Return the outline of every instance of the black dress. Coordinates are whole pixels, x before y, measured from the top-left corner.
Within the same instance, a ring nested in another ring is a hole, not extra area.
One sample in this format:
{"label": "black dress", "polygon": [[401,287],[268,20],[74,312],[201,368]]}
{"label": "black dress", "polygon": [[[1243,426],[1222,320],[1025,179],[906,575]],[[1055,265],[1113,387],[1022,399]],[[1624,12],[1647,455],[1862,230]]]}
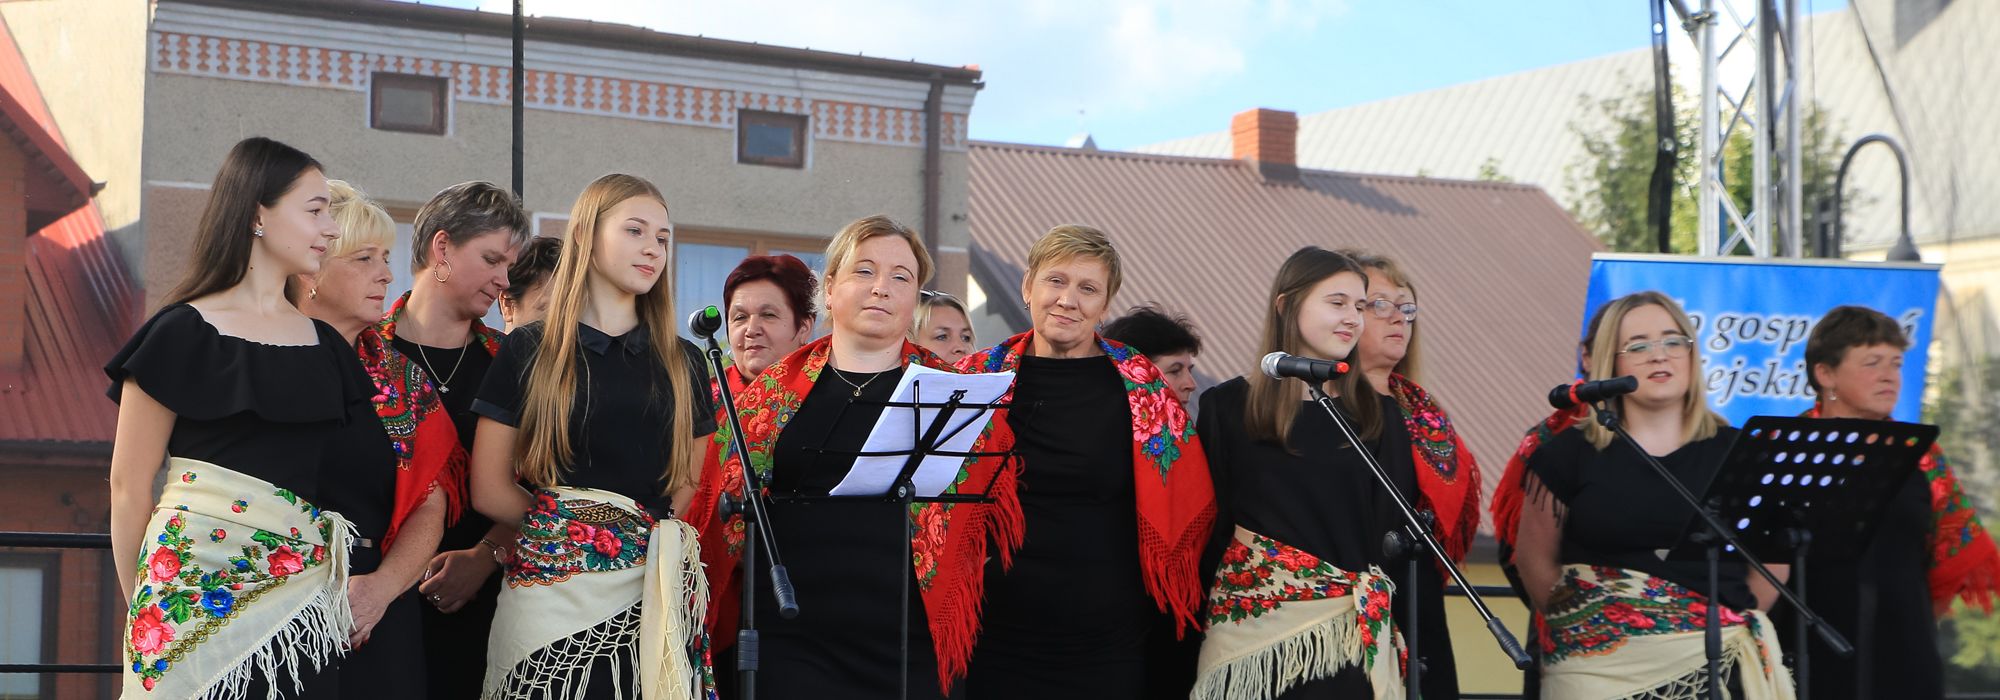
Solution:
{"label": "black dress", "polygon": [[[353,350],[331,326],[315,320],[316,345],[270,345],[221,334],[192,306],[176,303],[157,312],[104,367],[111,383],[107,393],[114,401],[121,399],[123,383],[129,379],[176,416],[166,449],[169,456],[204,461],[270,482],[324,508],[324,462],[337,435],[364,409],[378,426],[368,399],[373,395],[353,380],[367,381]],[[334,664],[315,670],[306,662],[299,671],[305,690],[294,695],[292,678],[271,679],[260,675],[253,664],[249,697],[262,697],[272,684],[292,698],[339,698],[342,674]]]}
{"label": "black dress", "polygon": [[[1443,589],[1447,578],[1429,553],[1417,554],[1417,579],[1414,587],[1409,583],[1410,557],[1396,558],[1385,570],[1396,583],[1393,613],[1407,645],[1413,638],[1419,645],[1411,660],[1422,662],[1422,674],[1419,680],[1423,700],[1454,700],[1459,697],[1454,650],[1452,646]],[[1382,453],[1379,461],[1401,484],[1404,478],[1415,484],[1415,469],[1421,468],[1408,448],[1396,453]],[[1384,432],[1399,431],[1407,432],[1399,419],[1400,413],[1387,414]],[[1419,623],[1414,633],[1409,623],[1414,589]],[[1400,525],[1401,517],[1390,509],[1391,524]],[[1382,506],[1393,510],[1394,504],[1383,500]],[[1421,506],[1419,500],[1413,497],[1410,503]]]}
{"label": "black dress", "polygon": [[[829,700],[895,698],[902,687],[900,633],[907,628],[909,652],[908,698],[941,698],[933,637],[906,551],[909,522],[898,504],[876,500],[805,500],[825,497],[850,469],[855,457],[821,452],[855,452],[861,448],[883,408],[856,403],[889,401],[904,369],[876,373],[840,373],[829,363],[779,436],[772,455],[769,514],[797,593],[800,614],[790,621],[778,617],[767,568],[758,568],[756,615],[762,643],[762,671],[758,678],[760,697]],[[902,585],[909,584],[908,627],[903,627]],[[863,386],[856,398],[853,385]]]}
{"label": "black dress", "polygon": [[[1237,525],[1311,554],[1345,571],[1362,572],[1374,564],[1388,573],[1392,566],[1382,552],[1382,536],[1395,522],[1394,507],[1366,465],[1320,406],[1302,400],[1289,434],[1292,450],[1248,436],[1244,422],[1249,383],[1240,376],[1209,390],[1201,396],[1197,430],[1203,441],[1220,508],[1216,537],[1204,557],[1204,568],[1211,572]],[[1296,685],[1281,698],[1374,698],[1372,687],[1360,667],[1347,667],[1331,677]],[[1410,454],[1407,433],[1390,418],[1401,414],[1394,400],[1384,396],[1381,403],[1385,423],[1378,439],[1368,448],[1378,457]],[[1408,496],[1415,493],[1414,473],[1406,469],[1390,471],[1398,489]]]}
{"label": "black dress", "polygon": [[[497,569],[473,597],[452,614],[446,614],[418,598],[428,674],[429,697],[441,700],[474,700],[479,694],[485,671],[487,641],[502,579]],[[454,423],[461,444],[469,453],[479,417],[471,407],[494,359],[476,337],[461,348],[450,349],[422,346],[399,337],[391,342],[393,349],[409,361],[425,368],[425,373],[447,390],[439,393],[444,410]],[[443,532],[438,551],[455,551],[473,547],[490,529],[493,522],[469,507]]]}
{"label": "black dress", "polygon": [[[1655,552],[1676,546],[1694,514],[1628,443],[1616,439],[1601,452],[1591,445],[1581,428],[1558,434],[1528,459],[1528,468],[1567,512],[1562,527],[1559,563],[1623,568],[1655,575],[1740,611],[1756,606],[1747,582],[1748,568],[1740,560],[1724,557],[1719,567],[1720,597],[1710,593],[1707,564],[1700,560],[1662,560]],[[1689,443],[1658,460],[1692,492],[1701,493],[1719,469],[1737,430],[1723,426],[1714,437]]]}
{"label": "black dress", "polygon": [[[1810,631],[1810,689],[1814,699],[1885,698],[1935,699],[1943,697],[1943,658],[1936,642],[1937,624],[1931,602],[1928,575],[1931,566],[1929,537],[1932,514],[1928,479],[1912,469],[1878,518],[1873,538],[1860,557],[1811,556],[1807,564],[1807,603],[1857,648],[1854,656],[1843,660]],[[1774,612],[1776,628],[1785,645],[1796,644],[1793,610],[1781,603]]]}
{"label": "black dress", "polygon": [[[692,407],[693,435],[682,437],[670,431],[675,390],[650,350],[651,335],[643,324],[615,338],[589,325],[578,324],[579,380],[569,419],[568,434],[572,455],[570,466],[558,473],[560,485],[601,490],[628,496],[656,518],[670,517],[671,509],[663,472],[679,441],[714,433],[714,412],[708,400],[708,380],[695,347],[683,339],[677,343],[690,369],[688,393],[697,403]],[[538,322],[517,329],[505,338],[472,408],[479,415],[512,427],[519,427],[527,374],[538,356],[544,325]],[[609,663],[594,664],[586,698],[616,698],[616,689],[635,687],[637,667],[624,668],[634,677],[613,679]]]}
{"label": "black dress", "polygon": [[1009,419],[1023,469],[1018,488],[1026,534],[1009,570],[1003,570],[998,556],[988,560],[981,635],[965,682],[971,700],[1074,697],[1108,699],[1145,697],[1148,667],[1147,644],[1161,612],[1142,584],[1132,454],[1131,413],[1123,381],[1109,357],[1062,359],[1022,357]]}
{"label": "black dress", "polygon": [[[339,512],[353,524],[360,539],[349,558],[351,576],[376,572],[385,554],[381,544],[394,513],[398,458],[371,401],[353,401],[348,403],[346,425],[328,438],[321,471],[320,507]],[[414,585],[393,599],[372,631],[369,640],[338,661],[341,674],[340,696],[352,700],[427,699],[425,659],[420,597]],[[357,390],[372,395],[375,388],[358,363],[354,367]]]}

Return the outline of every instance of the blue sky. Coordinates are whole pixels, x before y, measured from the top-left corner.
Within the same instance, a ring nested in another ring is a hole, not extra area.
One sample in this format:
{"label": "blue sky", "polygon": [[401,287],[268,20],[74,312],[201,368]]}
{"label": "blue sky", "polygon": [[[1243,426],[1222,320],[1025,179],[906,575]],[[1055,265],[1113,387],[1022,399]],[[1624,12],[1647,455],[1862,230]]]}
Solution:
{"label": "blue sky", "polygon": [[[952,65],[978,64],[988,84],[978,98],[970,128],[975,139],[1059,145],[1081,130],[1092,134],[1101,148],[1120,149],[1225,129],[1232,114],[1255,106],[1288,109],[1305,114],[1647,46],[1649,20],[1647,0],[1546,0],[1536,3],[1435,0],[961,0],[944,4],[933,0],[746,0],[731,3],[648,0],[528,0],[528,14],[573,17],[638,25],[666,31]],[[445,0],[441,4],[508,12],[512,0]],[[1821,0],[1820,11],[1840,3]]]}

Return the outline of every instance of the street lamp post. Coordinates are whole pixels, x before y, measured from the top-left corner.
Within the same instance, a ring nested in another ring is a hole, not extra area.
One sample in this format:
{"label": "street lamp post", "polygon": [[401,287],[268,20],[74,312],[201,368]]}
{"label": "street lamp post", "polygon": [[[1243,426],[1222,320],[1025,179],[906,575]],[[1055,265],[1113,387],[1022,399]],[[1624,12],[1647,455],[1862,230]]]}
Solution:
{"label": "street lamp post", "polygon": [[1821,247],[1824,257],[1841,258],[1844,234],[1842,225],[1844,182],[1849,166],[1859,150],[1872,143],[1881,143],[1893,151],[1899,167],[1899,181],[1900,231],[1898,239],[1885,256],[1888,261],[1918,262],[1922,259],[1912,237],[1910,227],[1910,174],[1906,151],[1892,137],[1877,133],[1861,137],[1848,149],[1837,171],[1836,182],[1831,198],[1831,234]]}

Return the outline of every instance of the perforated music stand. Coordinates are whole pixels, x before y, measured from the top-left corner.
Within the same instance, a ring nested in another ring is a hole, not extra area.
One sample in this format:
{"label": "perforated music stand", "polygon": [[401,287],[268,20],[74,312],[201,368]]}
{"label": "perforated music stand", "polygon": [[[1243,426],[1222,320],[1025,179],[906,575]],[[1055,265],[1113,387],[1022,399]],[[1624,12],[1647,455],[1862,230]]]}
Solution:
{"label": "perforated music stand", "polygon": [[[1750,554],[1767,561],[1793,561],[1791,584],[1801,601],[1806,596],[1806,550],[1843,557],[1859,555],[1870,542],[1879,514],[1906,478],[1910,478],[1938,436],[1937,426],[1888,421],[1760,416],[1745,423],[1702,499]],[[1716,561],[1721,547],[1700,519],[1692,517],[1679,543],[1668,552],[1667,559]],[[1802,699],[1808,697],[1805,616],[1800,615],[1794,649]],[[1717,635],[1711,643],[1711,653],[1719,653]],[[1712,567],[1710,575],[1712,591],[1717,579]]]}

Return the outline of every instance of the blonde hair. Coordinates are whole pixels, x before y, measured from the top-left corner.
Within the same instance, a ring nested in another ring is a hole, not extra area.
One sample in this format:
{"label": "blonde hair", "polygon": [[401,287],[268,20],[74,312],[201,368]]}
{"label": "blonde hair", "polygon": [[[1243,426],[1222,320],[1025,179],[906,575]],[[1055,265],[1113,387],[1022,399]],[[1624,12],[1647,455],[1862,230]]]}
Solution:
{"label": "blonde hair", "polygon": [[963,303],[955,297],[947,293],[930,290],[925,290],[919,294],[919,301],[914,316],[914,320],[910,334],[911,340],[921,340],[920,335],[923,329],[930,321],[934,311],[941,306],[957,310],[970,324],[970,315]]}
{"label": "blonde hair", "polygon": [[[1259,356],[1272,352],[1301,353],[1307,345],[1297,323],[1308,293],[1323,281],[1345,272],[1360,276],[1365,290],[1367,277],[1361,265],[1349,256],[1310,246],[1296,251],[1282,264],[1273,281],[1266,310],[1263,338]],[[1244,420],[1245,432],[1253,438],[1274,443],[1295,454],[1287,439],[1302,403],[1294,379],[1279,380],[1266,375],[1260,367],[1247,374],[1248,390]],[[1380,434],[1384,421],[1379,395],[1360,371],[1349,371],[1334,380],[1339,402],[1353,420],[1357,434],[1365,440],[1375,440]],[[1347,358],[1330,358],[1351,361],[1352,350]]]}
{"label": "blonde hair", "polygon": [[[1387,256],[1351,249],[1342,249],[1335,252],[1348,256],[1365,268],[1379,272],[1394,285],[1409,290],[1412,303],[1417,303],[1419,293],[1408,274],[1392,259]],[[1419,382],[1418,374],[1421,366],[1420,338],[1422,333],[1413,318],[1408,324],[1406,350],[1404,356],[1392,369],[1395,374],[1399,374],[1413,382]],[[1393,303],[1392,292],[1387,295]],[[1387,290],[1371,290],[1371,297],[1373,292]]]}
{"label": "blonde hair", "polygon": [[[385,210],[348,182],[335,179],[327,179],[330,195],[330,213],[342,234],[330,244],[324,258],[333,258],[351,255],[370,246],[379,248],[382,255],[387,256],[394,247],[396,234],[394,221]],[[316,287],[318,278],[327,268],[322,266],[320,273],[312,275],[292,275],[287,277],[284,292],[286,299],[296,306],[312,287]]]}
{"label": "blonde hair", "polygon": [[385,253],[394,247],[397,226],[386,210],[367,197],[365,193],[344,180],[330,179],[327,182],[331,195],[330,211],[341,233],[340,237],[331,243],[325,256],[332,257],[345,256],[370,246],[380,247]]}
{"label": "blonde hair", "polygon": [[[610,209],[631,198],[646,197],[666,206],[664,198],[654,184],[635,176],[610,173],[588,184],[572,208],[567,236],[550,283],[550,301],[537,356],[526,374],[517,451],[520,456],[517,473],[523,480],[544,488],[557,484],[558,472],[572,464],[573,452],[569,428],[572,407],[578,392],[579,332],[599,222]],[[636,298],[637,313],[647,332],[652,356],[666,374],[672,392],[669,428],[676,449],[662,468],[667,492],[693,484],[696,477],[692,374],[672,320],[674,281],[664,273],[651,289]]]}
{"label": "blonde hair", "polygon": [[[928,284],[933,274],[932,260],[920,236],[912,229],[891,219],[885,215],[878,214],[853,221],[842,228],[831,240],[825,254],[825,266],[820,287],[822,295],[832,286],[833,278],[844,268],[863,242],[881,236],[896,236],[908,243],[917,261],[918,286]],[[819,305],[824,309],[824,298]]]}
{"label": "blonde hair", "polygon": [[1043,267],[1085,257],[1103,262],[1107,269],[1106,294],[1107,305],[1114,298],[1122,283],[1122,273],[1120,257],[1104,232],[1096,228],[1078,224],[1064,224],[1052,228],[1031,247],[1028,258],[1028,274],[1031,280]]}
{"label": "blonde hair", "polygon": [[[1599,312],[1599,318],[1591,333],[1586,380],[1599,380],[1618,376],[1616,361],[1623,349],[1623,339],[1619,337],[1619,329],[1625,317],[1634,310],[1650,306],[1658,306],[1665,310],[1675,322],[1677,329],[1691,340],[1695,339],[1693,322],[1675,301],[1659,291],[1642,291],[1618,298],[1606,304]],[[1703,440],[1714,436],[1727,421],[1710,409],[1702,374],[1702,364],[1699,343],[1690,343],[1689,353],[1690,367],[1689,386],[1682,405],[1682,439],[1687,442]],[[1595,408],[1591,408],[1592,418],[1582,422],[1585,436],[1596,449],[1603,450],[1614,440],[1615,436],[1595,420]],[[1622,409],[1623,397],[1611,399]]]}

